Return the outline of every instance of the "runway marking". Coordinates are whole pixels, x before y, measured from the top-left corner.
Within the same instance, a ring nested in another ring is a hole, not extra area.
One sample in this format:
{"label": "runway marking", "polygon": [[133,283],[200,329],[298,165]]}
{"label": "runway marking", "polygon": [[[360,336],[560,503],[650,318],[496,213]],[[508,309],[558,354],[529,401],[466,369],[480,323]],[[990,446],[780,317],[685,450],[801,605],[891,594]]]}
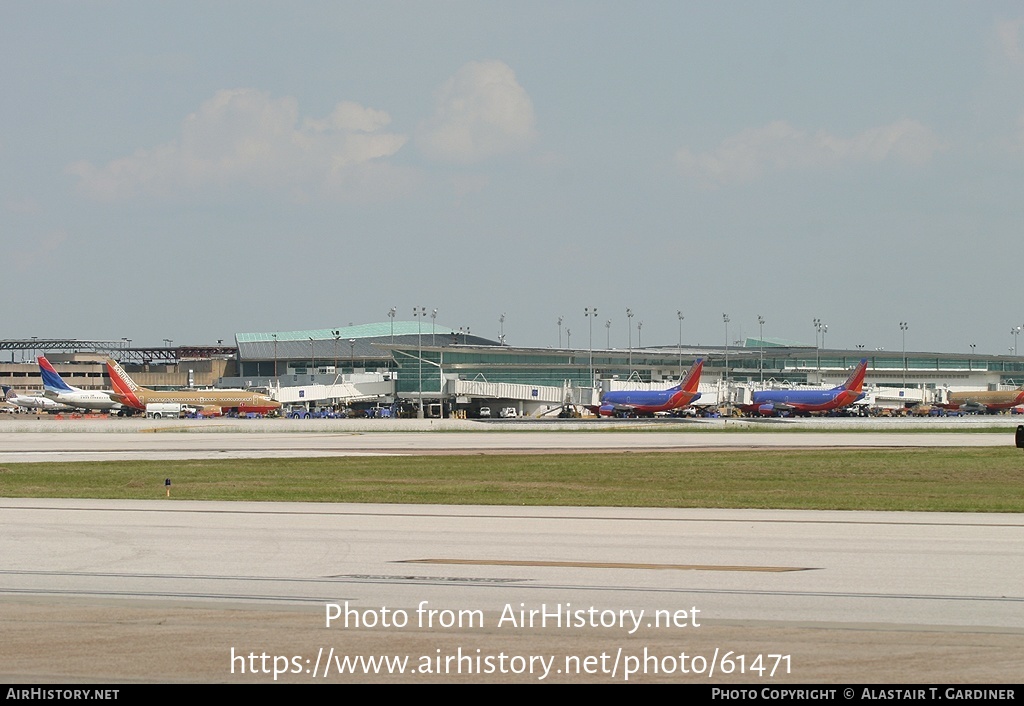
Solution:
{"label": "runway marking", "polygon": [[817,570],[813,567],[777,567],[701,565],[637,563],[558,561],[487,560],[460,559],[417,559],[407,560],[400,563],[416,563],[481,566],[557,567],[562,568],[605,568],[628,569],[663,570],[730,571],[771,572],[783,572]]}
{"label": "runway marking", "polygon": [[331,579],[346,579],[357,580],[390,581],[435,582],[470,583],[479,584],[500,584],[523,583],[531,581],[531,579],[511,578],[465,577],[449,577],[402,575],[380,575],[358,574],[340,574],[325,577]]}

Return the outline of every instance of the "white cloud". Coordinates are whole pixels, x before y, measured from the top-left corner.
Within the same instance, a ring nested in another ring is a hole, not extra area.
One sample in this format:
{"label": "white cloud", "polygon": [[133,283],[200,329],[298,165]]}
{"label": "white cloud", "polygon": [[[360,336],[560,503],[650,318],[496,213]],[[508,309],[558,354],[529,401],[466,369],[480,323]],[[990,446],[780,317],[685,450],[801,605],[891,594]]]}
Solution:
{"label": "white cloud", "polygon": [[1022,48],[1021,31],[1024,26],[1024,20],[1005,20],[997,22],[995,32],[1000,52],[1005,59],[1015,66],[1024,66],[1024,48]]}
{"label": "white cloud", "polygon": [[417,145],[425,155],[437,160],[467,164],[495,156],[518,152],[528,147],[535,137],[535,118],[531,98],[518,82],[512,69],[501,61],[469,62],[461,68],[435,92],[435,114],[419,127]]}
{"label": "white cloud", "polygon": [[924,163],[943,147],[942,142],[931,129],[916,121],[909,119],[868,130],[849,138],[836,137],[821,130],[811,135],[780,120],[762,127],[745,130],[725,140],[716,150],[702,154],[695,154],[685,147],[676,154],[677,163],[685,174],[705,186],[717,186],[754,179],[768,172],[817,169],[855,163],[874,163],[890,160],[914,164]]}
{"label": "white cloud", "polygon": [[1016,152],[1024,152],[1024,113],[1022,113],[1018,116],[1017,123],[1017,129],[1011,140],[1010,149]]}
{"label": "white cloud", "polygon": [[300,126],[298,105],[293,98],[272,99],[267,93],[249,89],[222,90],[184,120],[178,140],[150,149],[139,149],[135,153],[99,167],[82,161],[69,166],[67,172],[80,178],[80,188],[91,197],[103,200],[127,199],[143,194],[167,197],[217,188],[226,189],[241,185],[268,191],[282,191],[300,200],[335,191],[353,178],[351,172],[394,154],[406,143],[406,136],[385,131],[390,119],[387,113],[346,102],[340,103],[325,120],[306,120]]}
{"label": "white cloud", "polygon": [[50,261],[51,257],[67,240],[67,233],[60,229],[34,237],[28,247],[14,247],[9,254],[14,263],[16,271],[20,273],[31,273],[44,266]]}

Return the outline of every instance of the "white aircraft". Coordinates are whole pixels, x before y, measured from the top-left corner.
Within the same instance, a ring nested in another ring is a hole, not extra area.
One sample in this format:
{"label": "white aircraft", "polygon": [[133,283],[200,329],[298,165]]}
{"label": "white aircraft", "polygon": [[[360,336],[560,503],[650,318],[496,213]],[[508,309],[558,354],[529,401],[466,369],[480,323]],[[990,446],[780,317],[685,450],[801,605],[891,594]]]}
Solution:
{"label": "white aircraft", "polygon": [[44,397],[20,395],[16,394],[10,386],[0,386],[7,402],[22,408],[32,410],[40,410],[48,412],[67,411],[71,411],[72,408],[48,398]]}
{"label": "white aircraft", "polygon": [[113,392],[98,390],[84,390],[67,384],[44,356],[39,356],[37,360],[42,378],[45,397],[53,401],[76,408],[87,410],[116,411],[122,410],[123,405],[110,397]]}

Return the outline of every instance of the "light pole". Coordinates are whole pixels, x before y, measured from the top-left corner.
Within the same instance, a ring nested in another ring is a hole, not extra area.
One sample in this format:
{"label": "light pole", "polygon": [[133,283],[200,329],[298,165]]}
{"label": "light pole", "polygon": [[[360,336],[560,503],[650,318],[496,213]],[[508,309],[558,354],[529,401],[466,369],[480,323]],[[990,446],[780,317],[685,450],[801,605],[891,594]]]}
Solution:
{"label": "light pole", "polygon": [[312,337],[308,337],[311,345],[311,366],[312,370],[311,377],[315,374],[316,366],[315,359],[314,340]]}
{"label": "light pole", "polygon": [[901,331],[903,344],[902,345],[902,351],[904,367],[903,385],[904,391],[906,388],[907,364],[905,340],[906,332],[909,327],[907,322],[900,322],[899,325]]}
{"label": "light pole", "polygon": [[279,379],[278,370],[278,334],[275,332],[272,336],[274,343],[274,373],[275,379]]}
{"label": "light pole", "polygon": [[571,329],[567,328],[566,329],[567,345],[567,349],[571,350]]}
{"label": "light pole", "polygon": [[585,307],[585,317],[587,317],[589,329],[589,360],[591,380],[591,388],[595,387],[594,371],[593,364],[593,353],[592,330],[593,319],[596,317],[598,311],[596,307]]}
{"label": "light pole", "polygon": [[334,339],[334,360],[335,374],[337,377],[338,357],[338,348],[340,336],[340,330],[332,330],[332,334]]}
{"label": "light pole", "polygon": [[394,306],[389,309],[388,315],[390,319],[391,329],[391,340],[392,346],[394,343],[394,319],[396,315],[397,310],[398,309]]}
{"label": "light pole", "polygon": [[419,402],[417,415],[420,420],[424,417],[423,404],[422,363],[421,323],[426,314],[426,307],[413,307],[413,316],[417,319],[418,329],[418,396]]}
{"label": "light pole", "polygon": [[728,325],[730,321],[729,315],[724,312],[722,316],[725,327],[725,372],[724,374],[726,385],[728,385],[729,373],[729,344]]}
{"label": "light pole", "polygon": [[642,349],[642,330],[643,322],[642,320],[638,322],[638,349]]}
{"label": "light pole", "polygon": [[627,318],[628,340],[628,360],[629,374],[631,377],[632,371],[632,351],[631,338],[633,311],[629,308],[626,309]]}
{"label": "light pole", "polygon": [[435,346],[436,320],[438,309],[434,308],[431,313],[432,325],[432,338],[431,342],[432,346]]}
{"label": "light pole", "polygon": [[[818,383],[820,384],[821,380],[820,363],[820,350],[824,343],[824,334],[827,330],[827,324],[823,324],[821,320],[816,317],[813,322],[816,332],[816,365],[818,377]],[[819,333],[821,338],[821,344],[819,344]]]}
{"label": "light pole", "polygon": [[723,376],[725,383],[725,396],[728,400],[729,392],[729,314],[722,314],[722,321],[725,325],[725,373]]}
{"label": "light pole", "polygon": [[559,331],[559,341],[558,346],[560,350],[562,347],[562,325],[564,318],[563,316],[558,316],[557,323]]}
{"label": "light pole", "polygon": [[681,310],[677,310],[678,325],[679,335],[678,334],[677,352],[679,360],[679,378],[682,379],[682,373],[683,367],[681,347],[682,333],[682,323],[685,317],[681,312]]}
{"label": "light pole", "polygon": [[607,319],[605,324],[606,330],[606,350],[611,350],[610,341],[610,333],[611,319]]}
{"label": "light pole", "polygon": [[353,338],[349,339],[350,347],[350,357],[352,361],[351,365],[353,374],[355,369],[354,362],[354,347],[356,340]]}
{"label": "light pole", "polygon": [[499,316],[499,344],[503,346],[505,345],[504,327],[504,323],[506,316],[504,312]]}
{"label": "light pole", "polygon": [[1011,333],[1014,337],[1014,342],[1013,355],[1016,356],[1017,354],[1017,350],[1018,336],[1022,330],[1022,326],[1017,326],[1011,329]]}
{"label": "light pole", "polygon": [[758,315],[759,331],[759,355],[760,382],[762,387],[764,382],[763,375],[763,327],[765,320],[762,315]]}

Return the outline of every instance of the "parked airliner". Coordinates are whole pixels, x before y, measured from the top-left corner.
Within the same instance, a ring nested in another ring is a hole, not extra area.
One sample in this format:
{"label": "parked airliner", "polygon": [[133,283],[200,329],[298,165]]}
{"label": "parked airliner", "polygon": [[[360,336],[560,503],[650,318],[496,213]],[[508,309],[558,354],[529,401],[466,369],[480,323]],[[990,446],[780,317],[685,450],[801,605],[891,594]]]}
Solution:
{"label": "parked airliner", "polygon": [[127,406],[143,412],[149,403],[176,403],[200,407],[205,414],[222,414],[227,412],[266,414],[280,408],[281,403],[268,396],[260,393],[237,389],[185,390],[171,391],[156,391],[137,385],[116,361],[108,359],[106,365],[114,390],[110,397]]}
{"label": "parked airliner", "polygon": [[657,391],[653,390],[633,391],[628,390],[607,392],[602,396],[600,406],[589,408],[601,416],[650,416],[657,412],[664,412],[687,407],[699,398],[700,394],[697,390],[701,375],[704,359],[699,358],[693,364],[681,382],[677,385],[666,390]]}
{"label": "parked airliner", "polygon": [[71,407],[66,406],[46,397],[22,395],[16,394],[10,386],[0,386],[7,402],[28,410],[42,410],[48,412],[71,411]]}
{"label": "parked airliner", "polygon": [[863,384],[867,366],[867,359],[862,359],[845,382],[841,385],[830,389],[784,389],[757,391],[752,394],[752,404],[740,406],[745,411],[770,416],[782,413],[804,413],[837,409],[850,405],[864,397]]}
{"label": "parked airliner", "polygon": [[947,409],[968,412],[975,412],[994,413],[1024,404],[1024,385],[1014,390],[1007,391],[993,390],[985,390],[950,392],[947,397],[947,403],[939,406]]}
{"label": "parked airliner", "polygon": [[42,378],[45,397],[60,403],[73,407],[88,410],[117,411],[122,409],[123,405],[111,398],[112,391],[92,390],[84,390],[67,384],[44,356],[39,356],[37,360]]}

